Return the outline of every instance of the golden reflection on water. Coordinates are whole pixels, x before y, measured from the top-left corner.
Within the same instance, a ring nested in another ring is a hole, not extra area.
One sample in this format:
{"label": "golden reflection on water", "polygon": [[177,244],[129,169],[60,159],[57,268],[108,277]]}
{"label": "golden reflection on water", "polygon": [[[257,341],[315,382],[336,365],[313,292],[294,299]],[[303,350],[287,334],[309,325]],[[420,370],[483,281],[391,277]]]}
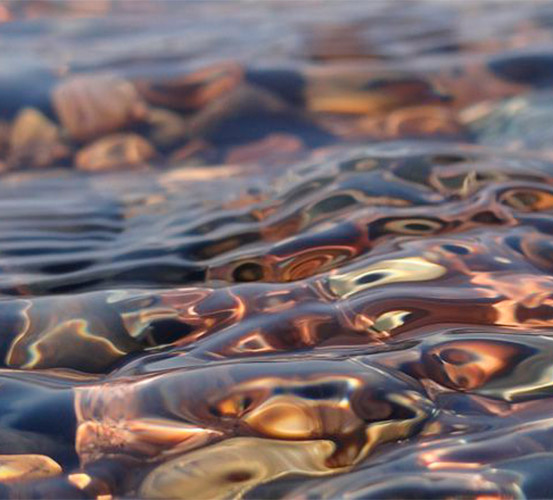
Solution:
{"label": "golden reflection on water", "polygon": [[0,1],[0,236],[0,497],[11,498],[355,499],[360,498],[551,498],[553,362],[553,179],[551,117],[553,110],[553,5],[548,2],[404,2],[399,9],[384,2],[248,3],[141,1]]}

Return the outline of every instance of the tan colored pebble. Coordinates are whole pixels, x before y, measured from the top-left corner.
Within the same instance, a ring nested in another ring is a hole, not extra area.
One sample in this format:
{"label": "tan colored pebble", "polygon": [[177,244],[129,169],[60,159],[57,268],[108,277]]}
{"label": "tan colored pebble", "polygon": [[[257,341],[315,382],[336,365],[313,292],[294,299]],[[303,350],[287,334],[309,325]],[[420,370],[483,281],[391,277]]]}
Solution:
{"label": "tan colored pebble", "polygon": [[80,141],[86,141],[121,129],[146,118],[147,107],[131,82],[114,75],[104,74],[96,75],[79,75],[70,77],[64,81],[54,90],[52,98],[55,110],[63,126],[71,138]]}
{"label": "tan colored pebble", "polygon": [[75,163],[77,168],[81,170],[92,171],[99,171],[129,167],[137,167],[144,166],[146,162],[155,156],[156,152],[152,145],[144,138],[136,134],[114,134],[98,140],[83,148],[76,154]]}
{"label": "tan colored pebble", "polygon": [[24,108],[18,113],[10,130],[7,162],[9,167],[45,167],[60,159],[69,155],[69,147],[62,142],[59,128],[39,111],[33,108]]}
{"label": "tan colored pebble", "polygon": [[0,483],[14,482],[22,480],[28,481],[34,479],[39,479],[58,475],[63,471],[59,464],[49,457],[44,455],[26,454],[20,455],[0,455]]}

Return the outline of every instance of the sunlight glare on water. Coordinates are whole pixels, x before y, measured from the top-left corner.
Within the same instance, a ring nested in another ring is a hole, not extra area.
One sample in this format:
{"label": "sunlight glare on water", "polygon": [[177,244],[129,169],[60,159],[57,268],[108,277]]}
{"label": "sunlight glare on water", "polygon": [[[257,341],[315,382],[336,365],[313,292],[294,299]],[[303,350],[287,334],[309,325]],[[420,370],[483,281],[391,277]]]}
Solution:
{"label": "sunlight glare on water", "polygon": [[159,0],[0,0],[0,498],[318,499],[447,498],[501,499],[553,497],[553,216],[553,3],[545,1],[314,1],[182,2]]}

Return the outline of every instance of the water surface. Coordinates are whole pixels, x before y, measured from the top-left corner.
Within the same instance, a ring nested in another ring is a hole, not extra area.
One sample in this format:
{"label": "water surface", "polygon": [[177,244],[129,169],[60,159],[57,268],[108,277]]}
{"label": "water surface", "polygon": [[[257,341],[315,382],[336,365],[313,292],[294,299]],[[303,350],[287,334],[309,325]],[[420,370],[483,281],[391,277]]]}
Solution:
{"label": "water surface", "polygon": [[0,2],[0,324],[0,496],[10,498],[250,498],[328,499],[333,498],[553,498],[553,407],[553,132],[553,3],[544,2],[305,2],[15,1]]}

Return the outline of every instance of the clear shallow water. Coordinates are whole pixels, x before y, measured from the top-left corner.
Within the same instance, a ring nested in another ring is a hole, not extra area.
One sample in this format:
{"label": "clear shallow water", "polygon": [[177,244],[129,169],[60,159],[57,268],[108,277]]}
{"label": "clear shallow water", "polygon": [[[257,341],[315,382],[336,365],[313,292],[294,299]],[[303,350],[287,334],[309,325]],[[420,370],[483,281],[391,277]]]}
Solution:
{"label": "clear shallow water", "polygon": [[552,248],[553,170],[549,137],[553,7],[552,3],[318,3],[10,2],[1,4],[0,57],[1,164],[0,199],[0,396],[0,495],[13,498],[552,498],[551,373],[553,310]]}

